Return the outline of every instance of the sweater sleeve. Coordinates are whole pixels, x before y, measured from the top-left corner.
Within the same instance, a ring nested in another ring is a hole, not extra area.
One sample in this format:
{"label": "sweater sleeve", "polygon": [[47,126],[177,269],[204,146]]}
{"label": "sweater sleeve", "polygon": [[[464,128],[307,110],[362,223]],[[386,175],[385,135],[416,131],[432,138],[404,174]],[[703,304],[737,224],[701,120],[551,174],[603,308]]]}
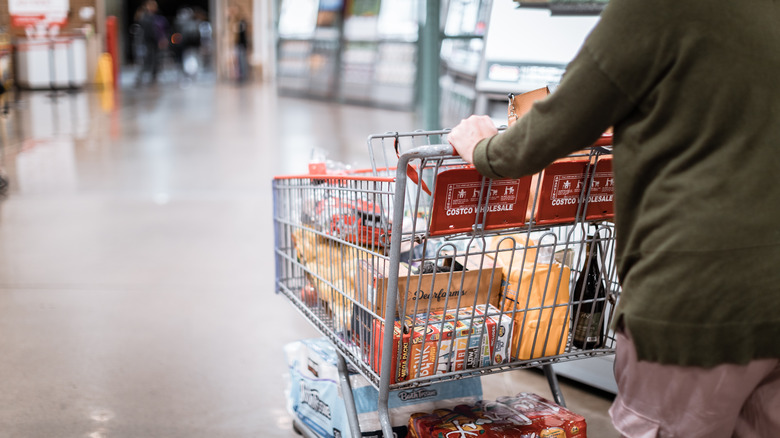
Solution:
{"label": "sweater sleeve", "polygon": [[474,152],[474,163],[479,173],[492,178],[516,178],[540,171],[556,159],[594,143],[604,131],[625,116],[633,107],[632,102],[610,79],[599,67],[586,45],[569,65],[561,84],[552,95],[534,104],[531,110],[503,133],[480,141]]}

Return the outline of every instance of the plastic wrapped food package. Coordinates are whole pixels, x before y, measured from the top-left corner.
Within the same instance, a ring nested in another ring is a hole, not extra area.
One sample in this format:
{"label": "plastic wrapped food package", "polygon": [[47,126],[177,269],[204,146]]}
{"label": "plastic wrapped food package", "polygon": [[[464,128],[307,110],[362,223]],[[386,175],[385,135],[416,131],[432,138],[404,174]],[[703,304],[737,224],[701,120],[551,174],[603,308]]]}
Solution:
{"label": "plastic wrapped food package", "polygon": [[478,436],[482,438],[587,438],[587,424],[584,418],[535,394],[521,393],[515,396],[499,398],[495,401],[481,401],[471,405],[460,405],[452,409],[441,409],[428,413],[417,413],[411,416],[409,423],[409,435],[416,438],[427,438],[457,436]]}

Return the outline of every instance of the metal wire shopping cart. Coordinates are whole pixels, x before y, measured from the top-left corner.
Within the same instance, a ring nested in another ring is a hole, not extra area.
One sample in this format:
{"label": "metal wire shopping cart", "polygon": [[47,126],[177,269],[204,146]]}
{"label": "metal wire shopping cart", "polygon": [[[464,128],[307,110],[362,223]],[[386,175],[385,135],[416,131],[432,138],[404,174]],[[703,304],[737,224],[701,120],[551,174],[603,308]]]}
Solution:
{"label": "metal wire shopping cart", "polygon": [[488,180],[453,154],[446,140],[447,130],[369,136],[368,143],[372,169],[360,172],[276,177],[273,182],[277,293],[283,294],[339,350],[343,389],[353,435],[360,432],[346,372],[348,363],[379,389],[379,416],[384,436],[392,436],[387,404],[389,391],[522,368],[543,367],[556,403],[565,404],[551,365],[555,363],[614,353],[615,337],[608,327],[620,291],[615,270],[610,149],[595,146],[554,163],[539,174],[515,180]]}

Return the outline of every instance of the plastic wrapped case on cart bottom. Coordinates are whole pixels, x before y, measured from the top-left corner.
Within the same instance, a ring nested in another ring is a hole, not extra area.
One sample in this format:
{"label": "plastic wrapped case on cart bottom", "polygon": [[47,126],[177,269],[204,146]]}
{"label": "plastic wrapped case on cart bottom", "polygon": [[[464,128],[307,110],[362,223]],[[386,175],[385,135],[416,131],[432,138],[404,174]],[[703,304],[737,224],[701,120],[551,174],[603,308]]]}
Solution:
{"label": "plastic wrapped case on cart bottom", "polygon": [[453,409],[442,409],[427,413],[419,413],[412,415],[409,421],[409,436],[415,438],[436,438],[444,436],[477,436],[487,438],[587,438],[587,425],[584,418],[535,394],[521,393],[515,396],[502,397],[494,401],[481,401],[474,404],[457,406]]}
{"label": "plastic wrapped case on cart bottom", "polygon": [[[289,371],[288,379],[287,406],[289,413],[318,436],[332,438],[350,435],[346,409],[340,392],[336,350],[326,338],[297,341],[286,345],[284,349]],[[472,378],[403,390],[391,391],[389,402],[391,425],[398,438],[406,437],[409,417],[414,413],[454,407],[461,404],[474,404],[483,397],[480,378]],[[359,373],[349,375],[363,437],[382,437],[378,414],[378,391]]]}

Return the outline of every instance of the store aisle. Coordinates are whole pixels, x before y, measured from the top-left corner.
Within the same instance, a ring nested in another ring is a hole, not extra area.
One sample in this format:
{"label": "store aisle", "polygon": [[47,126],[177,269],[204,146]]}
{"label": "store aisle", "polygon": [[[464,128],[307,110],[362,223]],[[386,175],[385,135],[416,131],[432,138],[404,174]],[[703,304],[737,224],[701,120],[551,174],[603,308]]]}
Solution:
{"label": "store aisle", "polygon": [[[0,403],[0,437],[294,437],[284,406],[282,344],[316,334],[288,303],[273,294],[273,247],[270,182],[273,175],[303,172],[314,147],[330,152],[328,158],[361,167],[366,166],[365,141],[367,134],[418,128],[413,114],[277,97],[271,85],[240,86],[196,84],[186,88],[148,88],[124,92],[112,112],[101,93],[85,92],[52,96],[46,92],[24,93],[15,111],[0,120],[0,166],[10,182],[9,194],[0,203]],[[606,416],[609,398],[566,385],[564,389],[570,407],[587,416],[592,437],[617,437]],[[485,382],[486,395],[531,390],[547,396],[544,378],[533,372],[516,372],[489,377]]]}

